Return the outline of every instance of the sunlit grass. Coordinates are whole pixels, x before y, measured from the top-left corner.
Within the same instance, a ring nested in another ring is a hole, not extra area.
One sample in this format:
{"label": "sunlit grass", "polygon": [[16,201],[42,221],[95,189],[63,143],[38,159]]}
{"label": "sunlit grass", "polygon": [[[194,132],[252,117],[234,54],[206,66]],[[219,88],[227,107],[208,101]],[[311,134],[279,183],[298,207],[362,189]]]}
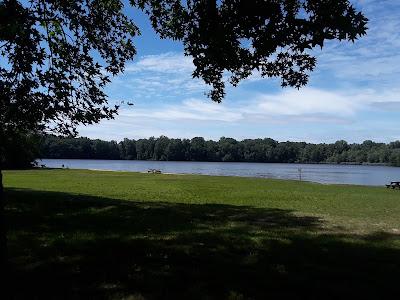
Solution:
{"label": "sunlit grass", "polygon": [[5,186],[15,188],[23,188],[41,191],[52,191],[94,196],[115,199],[135,201],[165,202],[195,204],[223,204],[252,206],[262,208],[271,208],[290,209],[299,214],[311,214],[329,220],[332,225],[344,226],[351,230],[374,231],[378,230],[400,231],[400,193],[383,187],[374,187],[343,185],[326,185],[305,182],[251,178],[181,175],[164,175],[121,172],[108,172],[77,170],[38,170],[36,171],[9,171],[5,173]]}
{"label": "sunlit grass", "polygon": [[395,290],[400,273],[400,192],[377,187],[326,185],[303,182],[231,177],[192,176],[70,170],[5,171],[5,185],[8,202],[7,213],[9,227],[10,261],[13,269],[9,277],[9,287],[17,298],[84,298],[107,299],[211,299],[322,298],[354,297],[375,298]]}

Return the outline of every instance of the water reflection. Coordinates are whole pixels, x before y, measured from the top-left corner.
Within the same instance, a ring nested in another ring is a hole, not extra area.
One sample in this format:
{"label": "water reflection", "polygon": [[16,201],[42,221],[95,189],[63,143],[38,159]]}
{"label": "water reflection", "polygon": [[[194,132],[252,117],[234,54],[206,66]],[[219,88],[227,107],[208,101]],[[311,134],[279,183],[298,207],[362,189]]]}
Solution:
{"label": "water reflection", "polygon": [[301,176],[302,180],[323,183],[352,184],[363,185],[383,185],[391,181],[400,181],[400,168],[381,166],[341,165],[283,164],[259,163],[240,163],[218,162],[180,162],[150,161],[96,160],[60,159],[43,159],[39,163],[51,168],[61,168],[63,164],[66,168],[77,169],[84,169],[126,171],[145,172],[149,169],[158,169],[165,173],[213,175],[255,177],[285,179],[299,180],[299,169],[301,169]]}

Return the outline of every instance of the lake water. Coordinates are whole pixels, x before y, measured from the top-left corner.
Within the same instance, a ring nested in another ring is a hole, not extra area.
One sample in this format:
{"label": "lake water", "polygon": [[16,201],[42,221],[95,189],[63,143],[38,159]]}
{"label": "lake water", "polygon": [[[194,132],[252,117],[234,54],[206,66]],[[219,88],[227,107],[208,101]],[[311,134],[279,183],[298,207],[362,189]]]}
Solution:
{"label": "lake water", "polygon": [[351,165],[301,164],[252,163],[210,162],[182,162],[160,161],[137,161],[115,160],[91,160],[69,159],[43,159],[38,163],[45,165],[50,168],[61,168],[63,164],[66,168],[75,169],[109,170],[118,171],[123,171],[146,172],[150,169],[157,169],[165,173],[192,174],[234,176],[285,179],[299,180],[300,175],[299,169],[301,169],[301,174],[302,180],[321,183],[342,184],[371,185],[383,185],[391,181],[400,181],[400,167],[373,166]]}

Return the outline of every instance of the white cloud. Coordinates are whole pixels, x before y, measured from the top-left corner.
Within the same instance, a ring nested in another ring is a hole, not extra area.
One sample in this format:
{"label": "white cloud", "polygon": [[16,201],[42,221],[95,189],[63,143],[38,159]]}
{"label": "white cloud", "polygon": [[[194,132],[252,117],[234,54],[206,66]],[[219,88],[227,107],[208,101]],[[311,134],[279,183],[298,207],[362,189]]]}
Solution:
{"label": "white cloud", "polygon": [[160,105],[154,108],[144,107],[140,105],[132,109],[125,109],[120,112],[119,119],[133,122],[144,119],[158,121],[174,121],[178,122],[183,120],[190,121],[207,122],[212,121],[230,123],[284,123],[289,124],[295,121],[325,123],[347,123],[352,121],[356,114],[363,110],[376,109],[380,102],[384,108],[388,101],[395,107],[399,107],[400,101],[400,93],[396,90],[381,92],[370,90],[364,90],[360,92],[352,91],[342,93],[313,88],[305,88],[300,90],[290,89],[285,89],[278,93],[273,94],[261,93],[239,104],[215,103],[208,99],[202,99],[190,98],[178,103],[166,105]]}
{"label": "white cloud", "polygon": [[183,56],[183,53],[175,52],[169,52],[156,55],[150,55],[141,57],[135,62],[127,66],[124,74],[113,80],[112,88],[115,90],[124,90],[130,93],[133,97],[140,98],[162,98],[199,96],[204,94],[209,89],[201,80],[192,78],[192,74],[194,67],[191,58]]}
{"label": "white cloud", "polygon": [[[369,112],[386,111],[390,105],[390,110],[400,110],[399,90],[390,90],[382,92],[369,89],[360,92],[350,91],[340,93],[313,88],[306,88],[299,91],[290,89],[282,90],[278,93],[261,93],[240,103],[214,103],[210,100],[191,98],[172,104],[162,104],[150,107],[144,104],[139,103],[131,108],[123,108],[115,120],[105,121],[98,125],[80,128],[80,133],[85,136],[119,140],[126,137],[133,138],[166,135],[170,137],[189,138],[196,136],[203,136],[207,138],[217,139],[221,136],[230,136],[240,139],[246,138],[269,137],[281,140],[332,141],[343,138],[352,141],[361,141],[365,139],[373,139],[387,141],[399,138],[392,121],[383,119],[383,122],[357,118],[360,113]],[[382,136],[382,128],[386,129]]]}
{"label": "white cloud", "polygon": [[130,65],[126,68],[126,72],[145,72],[168,73],[191,73],[194,71],[194,67],[193,62],[191,58],[183,55],[183,53],[171,52],[155,55],[150,55],[141,57],[136,63]]}
{"label": "white cloud", "polygon": [[135,118],[146,118],[158,120],[172,120],[177,121],[181,120],[204,121],[234,122],[242,119],[242,113],[229,108],[222,104],[212,103],[214,102],[195,99],[187,99],[181,103],[172,105],[168,105],[154,110],[148,109],[135,109],[121,112],[121,116]]}
{"label": "white cloud", "polygon": [[286,89],[281,93],[274,95],[263,95],[259,98],[257,107],[259,112],[262,112],[267,115],[299,115],[316,114],[320,113],[325,114],[331,114],[337,116],[348,116],[353,114],[360,104],[353,101],[353,97],[332,92],[311,88],[305,88],[300,90],[290,89]]}
{"label": "white cloud", "polygon": [[359,2],[359,6],[369,19],[367,34],[353,43],[332,41],[327,44],[322,51],[315,51],[318,57],[318,64],[316,70],[321,77],[330,72],[337,78],[344,83],[346,80],[355,85],[360,82],[367,83],[371,86],[377,87],[388,84],[394,86],[400,84],[400,70],[398,67],[400,64],[400,55],[398,54],[400,46],[400,32],[398,29],[400,26],[400,1],[396,0],[365,0]]}

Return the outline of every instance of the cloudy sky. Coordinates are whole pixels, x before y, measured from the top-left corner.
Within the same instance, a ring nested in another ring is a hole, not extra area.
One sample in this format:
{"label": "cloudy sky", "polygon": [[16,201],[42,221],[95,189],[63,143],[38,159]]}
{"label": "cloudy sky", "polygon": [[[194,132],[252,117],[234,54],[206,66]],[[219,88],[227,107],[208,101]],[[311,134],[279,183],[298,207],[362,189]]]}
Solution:
{"label": "cloudy sky", "polygon": [[136,39],[138,53],[135,60],[129,63],[125,73],[114,78],[107,90],[112,103],[124,99],[130,100],[135,106],[123,106],[115,120],[105,121],[99,124],[80,128],[80,135],[108,140],[120,140],[124,138],[139,138],[164,135],[171,137],[188,138],[199,136],[216,140],[223,136],[239,139],[265,137],[270,137],[280,141],[332,142],[341,139],[358,142],[368,139],[386,142],[400,139],[400,0],[351,0],[370,18],[368,34],[354,44],[350,43],[331,42],[322,50],[315,50],[318,61],[316,71],[312,73],[308,86],[301,89],[281,88],[278,80],[262,79],[255,74],[235,88],[228,86],[225,100],[220,104],[214,103],[203,94],[210,89],[199,80],[192,79],[193,64],[190,58],[183,55],[182,45],[176,42],[158,39],[145,18],[138,12],[131,13],[143,34]]}

